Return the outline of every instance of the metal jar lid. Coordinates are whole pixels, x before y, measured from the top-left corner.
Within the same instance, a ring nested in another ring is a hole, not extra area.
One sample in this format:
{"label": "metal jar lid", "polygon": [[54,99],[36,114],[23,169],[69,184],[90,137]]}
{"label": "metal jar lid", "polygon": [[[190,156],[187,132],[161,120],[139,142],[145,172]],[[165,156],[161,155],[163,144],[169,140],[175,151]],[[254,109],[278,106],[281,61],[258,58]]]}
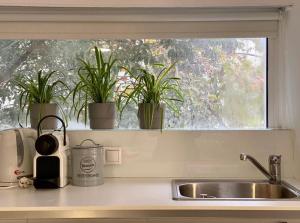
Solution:
{"label": "metal jar lid", "polygon": [[96,143],[91,139],[86,139],[84,140],[80,143],[81,144],[75,146],[74,149],[87,149],[96,148],[101,149],[104,147],[102,146],[101,145]]}

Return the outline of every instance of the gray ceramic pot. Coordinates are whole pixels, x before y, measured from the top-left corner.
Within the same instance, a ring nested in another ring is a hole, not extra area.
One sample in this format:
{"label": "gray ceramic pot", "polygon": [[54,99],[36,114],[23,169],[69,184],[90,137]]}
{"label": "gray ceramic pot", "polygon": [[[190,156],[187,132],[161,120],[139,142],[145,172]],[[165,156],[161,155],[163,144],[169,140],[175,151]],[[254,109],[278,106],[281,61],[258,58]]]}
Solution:
{"label": "gray ceramic pot", "polygon": [[88,105],[89,109],[90,128],[93,129],[113,129],[115,124],[115,104],[116,103],[113,102],[109,103],[91,103]]}
{"label": "gray ceramic pot", "polygon": [[140,103],[138,106],[138,113],[139,125],[141,129],[162,129],[163,127],[164,116],[165,106],[164,104],[155,105],[150,103]]}
{"label": "gray ceramic pot", "polygon": [[[38,124],[40,120],[44,117],[48,115],[58,115],[58,105],[55,103],[51,103],[47,104],[33,104],[30,109],[30,117],[31,127],[35,129],[37,129]],[[57,127],[57,119],[53,118],[48,118],[41,124],[41,128],[44,129],[56,129]]]}

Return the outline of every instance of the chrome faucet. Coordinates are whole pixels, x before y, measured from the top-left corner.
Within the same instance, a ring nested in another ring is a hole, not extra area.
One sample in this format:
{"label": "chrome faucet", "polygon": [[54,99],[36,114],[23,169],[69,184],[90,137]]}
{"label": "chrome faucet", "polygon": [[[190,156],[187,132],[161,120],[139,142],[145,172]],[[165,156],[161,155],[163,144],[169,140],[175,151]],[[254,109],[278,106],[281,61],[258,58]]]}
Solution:
{"label": "chrome faucet", "polygon": [[270,183],[273,184],[280,184],[281,182],[281,156],[279,155],[270,155],[269,158],[269,171],[266,170],[256,159],[249,155],[243,153],[241,154],[240,155],[240,160],[244,160],[243,161],[249,160],[255,166],[268,178]]}

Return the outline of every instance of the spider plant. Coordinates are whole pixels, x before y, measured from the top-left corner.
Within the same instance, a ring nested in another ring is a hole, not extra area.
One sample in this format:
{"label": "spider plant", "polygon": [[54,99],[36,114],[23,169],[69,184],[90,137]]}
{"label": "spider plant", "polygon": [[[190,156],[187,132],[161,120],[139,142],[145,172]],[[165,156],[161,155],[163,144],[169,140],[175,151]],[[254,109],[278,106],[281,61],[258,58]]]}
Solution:
{"label": "spider plant", "polygon": [[[35,105],[39,104],[44,105],[52,103],[57,104],[62,113],[66,122],[67,120],[62,109],[59,104],[59,102],[65,102],[65,98],[62,93],[68,91],[68,86],[64,82],[60,80],[51,81],[57,71],[52,71],[48,73],[43,74],[43,70],[39,70],[35,76],[31,78],[25,75],[19,75],[12,79],[12,82],[16,87],[20,95],[19,98],[19,103],[20,111],[18,120],[20,124],[20,117],[21,113],[26,113],[26,126],[27,124],[28,116],[31,115],[31,121],[32,119],[32,110]],[[39,120],[43,117],[41,117],[43,113],[47,113],[49,111],[38,111],[39,117],[35,117]],[[37,123],[31,123],[34,128]]]}
{"label": "spider plant", "polygon": [[[133,72],[128,69],[123,67],[132,79],[132,83],[127,88],[124,92],[122,96],[126,98],[124,106],[125,107],[132,101],[139,106],[139,110],[138,115],[140,119],[140,127],[144,128],[157,128],[157,126],[154,122],[155,116],[159,121],[161,131],[163,127],[164,111],[164,105],[165,105],[174,112],[178,115],[180,112],[177,104],[183,102],[183,96],[179,84],[180,78],[172,76],[170,76],[170,71],[174,68],[176,63],[171,64],[173,65],[167,66],[160,64],[155,64],[152,66],[154,69],[138,69],[137,72]],[[159,69],[158,73],[155,72],[155,68]],[[158,110],[161,114],[156,114]],[[142,127],[141,124],[142,122],[144,126]]]}
{"label": "spider plant", "polygon": [[[72,92],[73,98],[73,104],[74,112],[77,117],[77,122],[79,119],[82,112],[84,116],[84,121],[86,125],[87,121],[88,111],[89,109],[89,117],[91,122],[95,121],[93,117],[99,115],[104,110],[108,108],[111,118],[114,119],[115,95],[115,91],[117,80],[117,75],[113,73],[113,69],[117,60],[113,58],[112,53],[106,61],[103,54],[95,45],[94,50],[95,62],[93,63],[83,59],[79,59],[81,65],[77,73],[79,78],[79,80],[76,84]],[[95,126],[95,128],[102,128],[100,123],[98,124],[101,126]],[[107,128],[112,128],[114,123],[110,123],[111,127]]]}

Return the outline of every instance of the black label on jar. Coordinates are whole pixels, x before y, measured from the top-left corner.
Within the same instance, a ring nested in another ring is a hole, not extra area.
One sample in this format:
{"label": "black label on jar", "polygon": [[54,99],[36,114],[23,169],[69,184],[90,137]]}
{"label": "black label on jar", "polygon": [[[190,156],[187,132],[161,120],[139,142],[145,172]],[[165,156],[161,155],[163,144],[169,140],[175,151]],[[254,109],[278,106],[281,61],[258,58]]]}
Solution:
{"label": "black label on jar", "polygon": [[87,178],[91,177],[96,178],[94,177],[99,177],[99,174],[98,173],[92,174],[94,173],[87,174],[89,173],[85,174],[77,174],[77,177],[80,178]]}

